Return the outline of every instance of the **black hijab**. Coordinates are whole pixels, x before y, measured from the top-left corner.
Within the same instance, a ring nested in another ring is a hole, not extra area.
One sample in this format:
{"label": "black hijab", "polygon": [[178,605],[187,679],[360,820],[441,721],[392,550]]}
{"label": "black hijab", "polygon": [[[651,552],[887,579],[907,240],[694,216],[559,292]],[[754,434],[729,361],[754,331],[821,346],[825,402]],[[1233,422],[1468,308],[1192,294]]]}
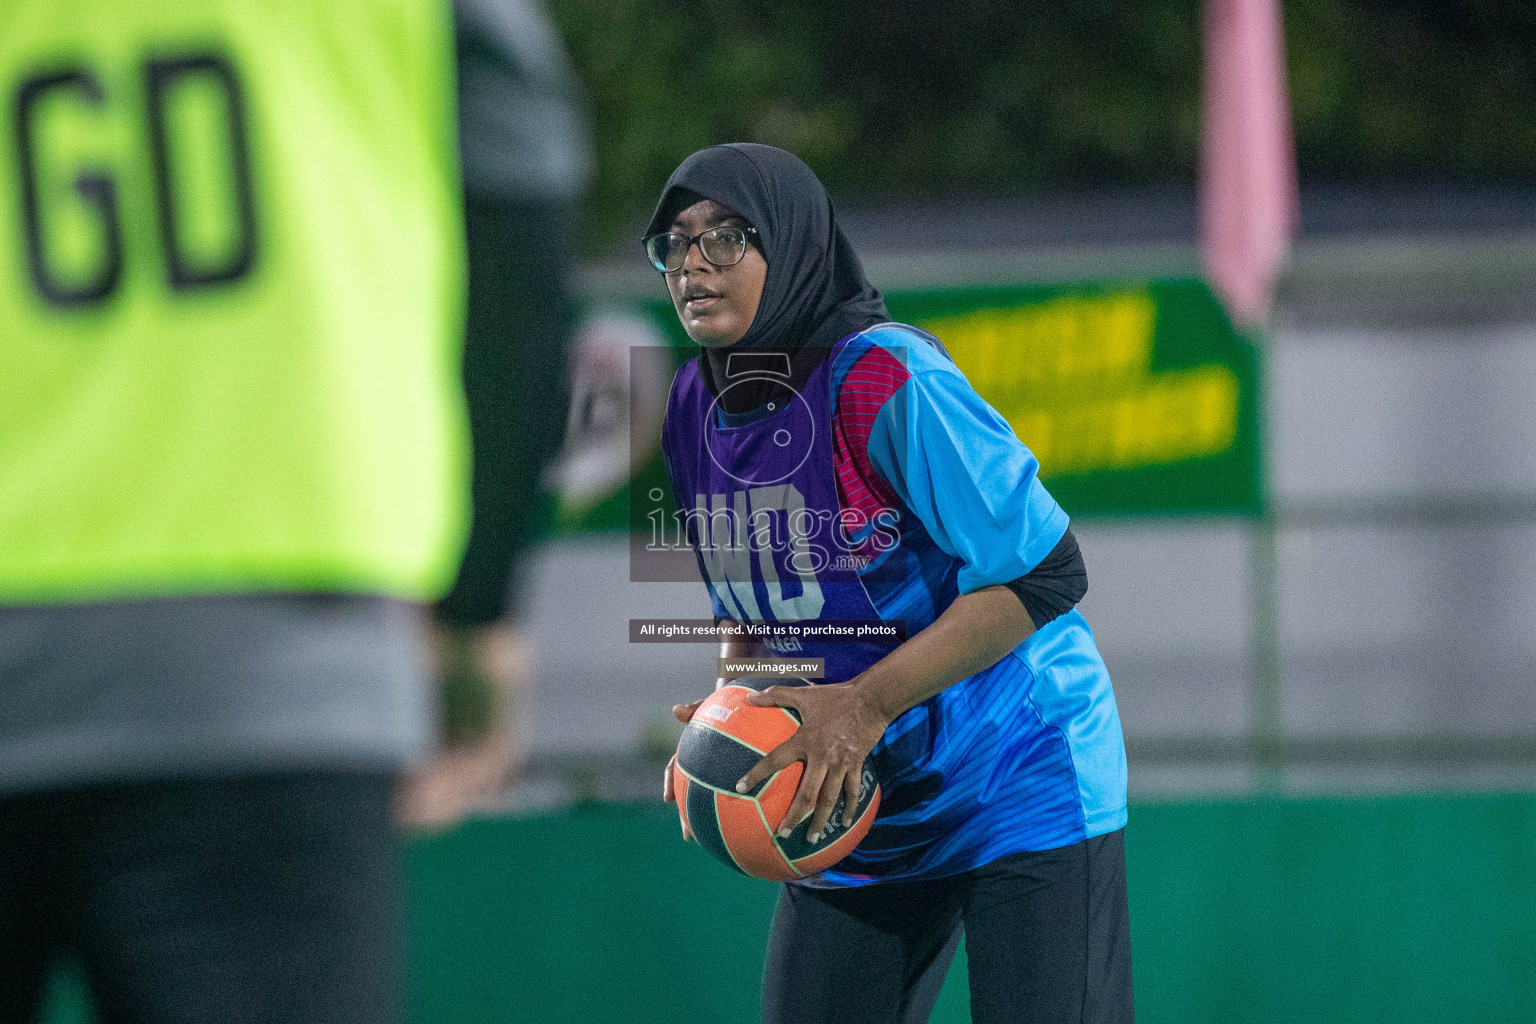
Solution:
{"label": "black hijab", "polygon": [[[721,406],[733,414],[758,408],[788,386],[798,391],[838,339],[890,319],[880,294],[866,279],[861,263],[837,223],[825,189],[808,166],[789,152],[761,144],[735,143],[704,148],[685,159],[668,180],[646,234],[667,231],[678,213],[705,197],[745,218],[754,228],[768,268],[754,321],[740,342],[722,349],[703,348],[700,363],[705,384],[716,397],[730,385]],[[730,386],[744,371],[757,371],[745,381]],[[790,373],[784,384],[774,380],[787,365]]]}

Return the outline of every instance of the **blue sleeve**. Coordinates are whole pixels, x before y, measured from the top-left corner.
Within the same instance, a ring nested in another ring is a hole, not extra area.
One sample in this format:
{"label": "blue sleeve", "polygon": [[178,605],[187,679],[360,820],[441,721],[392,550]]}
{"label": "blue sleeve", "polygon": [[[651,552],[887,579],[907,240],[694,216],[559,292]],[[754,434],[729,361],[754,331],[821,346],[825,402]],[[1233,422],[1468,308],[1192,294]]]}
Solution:
{"label": "blue sleeve", "polygon": [[1052,551],[1068,527],[1067,515],[1038,480],[1038,462],[1004,419],[974,391],[958,369],[941,368],[916,371],[885,403],[876,418],[867,443],[871,466],[895,491],[925,526],[939,548],[963,563],[958,575],[959,593],[968,593],[984,586],[1009,582],[1027,573]]}

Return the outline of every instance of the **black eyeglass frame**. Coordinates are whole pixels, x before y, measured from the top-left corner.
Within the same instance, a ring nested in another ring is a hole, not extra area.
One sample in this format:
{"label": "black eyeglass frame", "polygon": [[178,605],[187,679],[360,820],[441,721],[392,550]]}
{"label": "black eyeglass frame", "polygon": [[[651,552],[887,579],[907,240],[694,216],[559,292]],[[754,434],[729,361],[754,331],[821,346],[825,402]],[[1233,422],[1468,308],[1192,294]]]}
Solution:
{"label": "black eyeglass frame", "polygon": [[[686,262],[688,251],[697,243],[704,259],[712,265],[719,267],[734,266],[744,259],[747,247],[752,244],[752,239],[760,233],[752,226],[727,225],[717,225],[691,237],[685,236],[678,232],[662,232],[647,236],[641,240],[648,261],[653,268],[664,274],[674,273],[682,269],[682,265]],[[744,244],[740,255],[734,260],[728,263],[720,263],[709,256],[702,244],[702,240],[706,235],[723,230],[742,231]],[[687,244],[682,250],[682,260],[675,269],[669,270],[662,266],[658,266],[650,251],[650,243],[655,239],[669,236],[687,239]]]}

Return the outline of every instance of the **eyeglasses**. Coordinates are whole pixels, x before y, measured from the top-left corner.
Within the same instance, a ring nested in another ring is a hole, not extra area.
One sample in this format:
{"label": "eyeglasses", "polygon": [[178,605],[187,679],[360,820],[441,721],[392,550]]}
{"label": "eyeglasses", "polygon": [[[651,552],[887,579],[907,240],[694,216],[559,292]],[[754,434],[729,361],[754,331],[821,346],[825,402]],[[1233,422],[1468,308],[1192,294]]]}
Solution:
{"label": "eyeglasses", "polygon": [[690,247],[697,241],[702,256],[711,264],[722,267],[735,265],[744,258],[749,236],[756,236],[758,232],[753,227],[718,226],[691,237],[677,232],[658,233],[644,238],[643,245],[652,267],[663,273],[676,272],[683,267]]}

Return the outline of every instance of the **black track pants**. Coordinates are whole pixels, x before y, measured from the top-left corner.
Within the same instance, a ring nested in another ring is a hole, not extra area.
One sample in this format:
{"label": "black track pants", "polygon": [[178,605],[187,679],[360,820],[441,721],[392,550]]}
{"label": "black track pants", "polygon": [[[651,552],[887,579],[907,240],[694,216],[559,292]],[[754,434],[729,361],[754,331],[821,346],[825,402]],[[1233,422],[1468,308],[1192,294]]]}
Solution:
{"label": "black track pants", "polygon": [[978,1024],[1131,1024],[1133,1016],[1123,829],[1056,850],[1015,854],[952,878],[837,889],[785,885],[775,913],[763,983],[763,1024],[920,1024],[928,1020],[963,930],[966,939],[973,1020]]}
{"label": "black track pants", "polygon": [[0,1024],[35,1022],[47,973],[62,960],[83,965],[99,1020],[107,1024],[388,1024],[399,1019],[401,967],[397,840],[390,820],[391,774],[336,771],[211,780],[96,786],[0,797]]}

